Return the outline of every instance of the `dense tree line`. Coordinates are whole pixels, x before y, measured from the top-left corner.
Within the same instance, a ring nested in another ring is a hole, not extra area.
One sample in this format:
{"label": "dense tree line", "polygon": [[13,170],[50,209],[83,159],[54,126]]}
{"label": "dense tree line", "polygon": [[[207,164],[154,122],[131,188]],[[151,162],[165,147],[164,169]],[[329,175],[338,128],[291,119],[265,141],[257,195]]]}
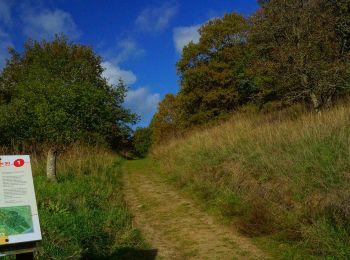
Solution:
{"label": "dense tree line", "polygon": [[155,143],[159,142],[190,128],[225,118],[238,109],[249,104],[261,109],[267,104],[277,103],[286,106],[302,102],[317,112],[329,106],[341,96],[347,94],[350,84],[350,0],[264,0],[259,2],[260,8],[253,16],[246,18],[236,13],[226,14],[223,18],[210,20],[199,29],[200,39],[198,43],[190,43],[184,47],[181,57],[177,64],[177,69],[180,79],[180,91],[175,95],[167,95],[160,104],[151,124]]}

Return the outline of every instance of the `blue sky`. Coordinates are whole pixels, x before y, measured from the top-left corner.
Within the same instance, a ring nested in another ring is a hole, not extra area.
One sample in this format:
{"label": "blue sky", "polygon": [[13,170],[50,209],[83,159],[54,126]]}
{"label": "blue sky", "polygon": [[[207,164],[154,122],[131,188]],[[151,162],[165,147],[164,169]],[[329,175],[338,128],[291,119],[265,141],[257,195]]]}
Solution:
{"label": "blue sky", "polygon": [[190,41],[198,41],[198,27],[210,19],[223,16],[226,12],[237,12],[247,16],[253,13],[258,7],[256,0],[171,0],[167,1],[115,0],[55,0],[39,0],[35,1],[27,0],[0,0],[0,68],[4,66],[4,62],[7,55],[6,49],[9,45],[20,51],[23,49],[23,44],[28,37],[35,39],[51,39],[55,33],[64,32],[70,40],[78,43],[90,45],[103,59],[104,75],[113,85],[121,76],[129,87],[129,92],[125,102],[126,106],[141,116],[140,126],[147,126],[157,107],[158,103],[166,93],[176,93],[179,88],[175,65],[181,54],[181,48]]}

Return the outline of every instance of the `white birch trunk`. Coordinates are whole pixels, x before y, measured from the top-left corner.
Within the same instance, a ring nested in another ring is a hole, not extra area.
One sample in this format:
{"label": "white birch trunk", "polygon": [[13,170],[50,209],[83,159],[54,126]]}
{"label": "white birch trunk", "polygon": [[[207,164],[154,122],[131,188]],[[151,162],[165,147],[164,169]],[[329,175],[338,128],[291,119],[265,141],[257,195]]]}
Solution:
{"label": "white birch trunk", "polygon": [[321,109],[320,111],[321,105],[321,103],[315,93],[311,92],[310,95],[311,101],[312,101],[315,112],[319,115],[321,114]]}
{"label": "white birch trunk", "polygon": [[56,149],[52,148],[50,148],[49,152],[48,150],[47,161],[47,179],[52,182],[57,182],[56,169],[57,152]]}

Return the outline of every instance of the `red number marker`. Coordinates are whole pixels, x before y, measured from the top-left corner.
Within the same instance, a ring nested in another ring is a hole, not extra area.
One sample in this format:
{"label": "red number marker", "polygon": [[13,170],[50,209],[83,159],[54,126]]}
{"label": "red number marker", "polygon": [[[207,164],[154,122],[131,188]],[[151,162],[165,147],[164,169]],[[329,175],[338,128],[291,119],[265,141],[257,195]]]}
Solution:
{"label": "red number marker", "polygon": [[24,164],[25,163],[23,159],[18,159],[14,161],[14,166],[17,167],[22,167]]}

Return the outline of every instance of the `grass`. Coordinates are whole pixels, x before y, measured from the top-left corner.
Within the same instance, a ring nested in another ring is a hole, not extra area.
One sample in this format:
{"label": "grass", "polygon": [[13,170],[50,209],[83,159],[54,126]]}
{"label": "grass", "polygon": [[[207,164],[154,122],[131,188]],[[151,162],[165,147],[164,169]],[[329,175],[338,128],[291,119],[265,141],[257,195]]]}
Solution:
{"label": "grass", "polygon": [[159,163],[162,170],[182,187],[197,195],[210,208],[238,227],[241,232],[254,238],[275,253],[276,257],[285,259],[310,257],[334,259],[347,257],[350,253],[350,178],[350,108],[344,105],[318,115],[304,113],[300,115],[286,112],[278,112],[266,114],[238,113],[231,120],[215,127],[198,130],[183,138],[169,141],[167,145],[158,146],[153,149],[152,155]]}
{"label": "grass", "polygon": [[58,177],[60,181],[56,184],[47,182],[45,175],[45,159],[38,156],[32,158],[35,186],[43,238],[41,245],[35,255],[39,259],[125,259],[136,254],[142,248],[146,247],[140,233],[132,226],[131,217],[124,202],[122,193],[121,170],[122,160],[108,150],[98,148],[77,146],[70,149],[58,157]]}

